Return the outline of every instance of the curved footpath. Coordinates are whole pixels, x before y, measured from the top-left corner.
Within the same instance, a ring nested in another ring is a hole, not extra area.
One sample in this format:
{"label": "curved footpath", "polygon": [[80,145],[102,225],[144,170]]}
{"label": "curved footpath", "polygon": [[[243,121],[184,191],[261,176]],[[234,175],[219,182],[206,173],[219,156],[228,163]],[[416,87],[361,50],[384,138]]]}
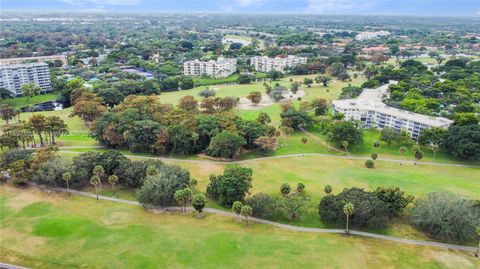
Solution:
{"label": "curved footpath", "polygon": [[[255,158],[243,160],[233,161],[200,160],[186,159],[177,158],[169,157],[163,157],[143,156],[124,154],[124,156],[129,158],[148,159],[154,159],[164,161],[169,161],[189,163],[208,164],[241,164],[260,161],[265,160],[276,159],[293,158],[309,156],[329,157],[334,158],[346,159],[359,160],[368,160],[372,158],[364,156],[341,156],[332,154],[316,153],[300,153],[298,154],[292,154],[275,156]],[[426,162],[418,162],[417,165],[431,165],[444,166],[463,167],[480,168],[480,165],[471,165],[455,163]],[[68,149],[80,148],[84,149],[93,148],[91,149],[101,148],[105,148],[101,146],[92,146],[90,147],[59,147],[60,152],[72,154],[80,154],[85,152],[69,151]],[[388,158],[378,158],[377,160],[389,162],[401,163],[408,164],[413,164],[416,162],[412,161]]]}
{"label": "curved footpath", "polygon": [[[419,240],[407,239],[396,237],[377,234],[359,231],[350,230],[350,234],[384,240],[397,242],[405,244],[445,248],[449,249],[467,251],[476,251],[477,247],[457,245],[437,242]],[[279,223],[254,217],[250,217],[249,220],[259,223],[293,231],[317,233],[345,234],[345,230],[341,229],[334,229],[312,228],[302,227]],[[98,195],[98,199],[102,200],[126,204],[138,206],[142,206],[139,202],[111,197]],[[96,199],[96,194],[92,193],[75,190],[70,190],[63,188],[50,188],[53,190],[59,192],[70,193]],[[204,211],[210,213],[233,217],[237,217],[233,213],[211,208],[205,208]],[[165,207],[157,209],[160,211],[166,212],[171,211],[180,211],[181,207]],[[190,207],[189,211],[192,211]]]}

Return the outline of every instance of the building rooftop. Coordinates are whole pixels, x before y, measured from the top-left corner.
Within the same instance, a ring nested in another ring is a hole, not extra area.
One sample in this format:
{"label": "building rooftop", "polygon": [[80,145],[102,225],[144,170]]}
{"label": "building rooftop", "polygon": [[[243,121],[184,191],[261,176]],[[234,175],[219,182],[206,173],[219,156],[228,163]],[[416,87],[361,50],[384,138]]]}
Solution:
{"label": "building rooftop", "polygon": [[415,122],[416,122],[430,126],[439,127],[452,124],[454,121],[441,117],[434,117],[416,113],[388,106],[381,101],[388,93],[388,86],[391,84],[396,84],[396,81],[393,81],[388,84],[383,85],[375,89],[365,89],[358,98],[354,99],[336,100],[332,101],[333,105],[340,107],[343,109],[349,109],[370,110]]}
{"label": "building rooftop", "polygon": [[11,64],[5,64],[7,65],[0,64],[0,68],[7,68],[5,67],[12,68],[21,68],[25,67],[42,66],[47,66],[49,65],[43,62],[31,62],[33,63],[29,63]]}

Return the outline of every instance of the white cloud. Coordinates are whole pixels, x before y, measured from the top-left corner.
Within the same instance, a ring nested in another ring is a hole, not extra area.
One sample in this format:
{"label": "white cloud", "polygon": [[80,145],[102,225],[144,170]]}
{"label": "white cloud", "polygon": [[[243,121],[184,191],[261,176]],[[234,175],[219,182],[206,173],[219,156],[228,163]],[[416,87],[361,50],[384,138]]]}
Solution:
{"label": "white cloud", "polygon": [[244,7],[246,7],[254,5],[260,3],[267,1],[265,0],[234,0],[234,3],[239,6]]}
{"label": "white cloud", "polygon": [[377,2],[377,0],[309,0],[306,12],[313,13],[339,13],[352,11],[356,11],[368,8],[374,6]]}

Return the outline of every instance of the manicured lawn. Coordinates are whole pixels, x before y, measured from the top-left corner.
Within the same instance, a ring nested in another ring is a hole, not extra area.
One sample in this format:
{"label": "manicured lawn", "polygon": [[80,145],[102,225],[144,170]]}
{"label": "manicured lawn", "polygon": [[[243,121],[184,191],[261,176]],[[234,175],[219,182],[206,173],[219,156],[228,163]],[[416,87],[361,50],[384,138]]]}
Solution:
{"label": "manicured lawn", "polygon": [[19,97],[10,99],[0,100],[0,103],[6,103],[11,105],[17,108],[25,107],[26,106],[49,101],[57,99],[58,95],[57,93],[50,93],[46,94],[40,94],[33,97],[29,99],[28,104],[27,101],[27,97]]}
{"label": "manicured lawn", "polygon": [[152,214],[139,207],[96,200],[77,196],[67,199],[64,194],[47,193],[36,189],[16,189],[4,185],[0,190],[1,213],[0,218],[0,261],[34,268],[207,268],[427,268],[477,268],[478,264],[471,254],[437,248],[421,247],[363,238],[337,235],[292,232],[257,224],[247,227],[235,222],[231,218],[208,214],[201,220],[189,214]]}

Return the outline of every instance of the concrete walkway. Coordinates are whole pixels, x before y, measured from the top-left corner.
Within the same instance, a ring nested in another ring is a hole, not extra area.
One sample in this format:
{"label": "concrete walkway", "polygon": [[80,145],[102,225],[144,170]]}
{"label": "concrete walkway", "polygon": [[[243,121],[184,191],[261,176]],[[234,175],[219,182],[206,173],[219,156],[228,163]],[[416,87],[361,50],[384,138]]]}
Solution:
{"label": "concrete walkway", "polygon": [[[456,250],[469,251],[475,252],[478,249],[476,247],[457,245],[437,242],[418,240],[408,239],[365,232],[360,231],[350,230],[350,234],[360,236],[390,241],[398,242],[398,243],[415,245],[444,248]],[[334,229],[312,228],[302,227],[279,223],[267,220],[252,217],[248,220],[259,223],[293,231],[303,232],[320,233],[341,234],[345,234],[344,229]],[[139,202],[100,195],[97,197],[102,200],[138,206],[142,206]],[[59,192],[70,193],[96,199],[96,194],[92,193],[75,190],[68,190],[64,188],[52,188],[52,190]],[[212,208],[205,208],[204,211],[210,213],[233,217],[238,217],[234,213]],[[171,211],[180,211],[181,207],[165,207],[163,208],[158,208],[158,210],[166,212]],[[193,211],[190,207],[188,210]]]}

